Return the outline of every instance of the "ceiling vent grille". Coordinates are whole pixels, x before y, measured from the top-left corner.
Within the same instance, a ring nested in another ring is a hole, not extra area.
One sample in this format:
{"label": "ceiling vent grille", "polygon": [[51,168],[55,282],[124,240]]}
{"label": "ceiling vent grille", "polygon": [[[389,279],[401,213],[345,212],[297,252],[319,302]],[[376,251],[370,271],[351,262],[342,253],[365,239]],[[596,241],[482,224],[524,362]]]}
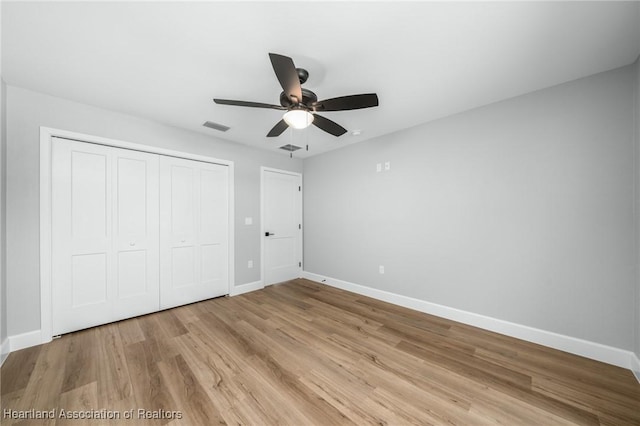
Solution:
{"label": "ceiling vent grille", "polygon": [[288,144],[280,147],[280,149],[282,149],[286,151],[293,152],[298,150],[302,148],[301,147],[290,144]]}
{"label": "ceiling vent grille", "polygon": [[225,132],[231,128],[229,127],[224,125],[209,121],[207,121],[202,125],[205,127],[220,131]]}

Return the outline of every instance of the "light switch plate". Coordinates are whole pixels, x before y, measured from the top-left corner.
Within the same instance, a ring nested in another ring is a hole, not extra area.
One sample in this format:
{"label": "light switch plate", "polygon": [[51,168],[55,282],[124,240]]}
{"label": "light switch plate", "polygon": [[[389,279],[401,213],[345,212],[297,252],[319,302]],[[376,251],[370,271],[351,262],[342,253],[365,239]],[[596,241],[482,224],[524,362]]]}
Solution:
{"label": "light switch plate", "polygon": [[249,269],[253,268],[253,262],[254,261],[250,260],[248,262],[248,267]]}
{"label": "light switch plate", "polygon": [[377,163],[376,166],[376,172],[381,172],[382,170],[382,165],[381,163]]}
{"label": "light switch plate", "polygon": [[380,274],[384,274],[385,273],[384,271],[384,267],[385,266],[381,265],[379,267],[379,272]]}
{"label": "light switch plate", "polygon": [[245,217],[245,225],[252,225],[252,217]]}

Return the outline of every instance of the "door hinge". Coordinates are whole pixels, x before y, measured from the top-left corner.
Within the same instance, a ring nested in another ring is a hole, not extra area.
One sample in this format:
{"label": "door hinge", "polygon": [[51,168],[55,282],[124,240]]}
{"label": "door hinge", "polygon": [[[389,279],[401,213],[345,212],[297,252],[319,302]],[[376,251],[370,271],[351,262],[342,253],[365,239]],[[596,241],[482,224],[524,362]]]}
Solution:
{"label": "door hinge", "polygon": [[299,229],[301,229],[301,224],[299,224]]}
{"label": "door hinge", "polygon": [[299,186],[299,191],[301,191],[301,186]]}
{"label": "door hinge", "polygon": [[300,261],[299,263],[299,267],[301,267],[302,266]]}

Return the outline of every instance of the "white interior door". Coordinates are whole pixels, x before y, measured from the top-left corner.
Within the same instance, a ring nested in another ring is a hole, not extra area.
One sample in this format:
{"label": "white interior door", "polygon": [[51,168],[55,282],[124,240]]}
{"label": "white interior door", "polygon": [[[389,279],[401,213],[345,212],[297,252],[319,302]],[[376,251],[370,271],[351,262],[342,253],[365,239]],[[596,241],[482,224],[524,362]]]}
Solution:
{"label": "white interior door", "polygon": [[159,155],[113,148],[113,167],[114,177],[112,185],[113,191],[113,231],[114,273],[113,277],[114,287],[114,320],[132,317],[159,310]]}
{"label": "white interior door", "polygon": [[262,222],[264,245],[264,285],[270,285],[299,277],[302,269],[302,179],[300,174],[263,168],[262,173],[263,196],[262,201]]}
{"label": "white interior door", "polygon": [[112,220],[111,201],[111,168],[112,162],[109,148],[58,139],[53,142],[52,161],[52,245],[52,281],[53,335],[60,334],[104,323],[111,321],[113,300],[110,283],[112,278],[111,225]]}
{"label": "white interior door", "polygon": [[229,179],[227,166],[171,157],[160,157],[160,188],[161,234],[160,249],[161,281],[160,304],[163,309],[228,294],[229,281],[228,266],[228,242],[229,228],[228,183]]}
{"label": "white interior door", "polygon": [[60,334],[158,310],[158,210],[157,179],[158,157],[154,155],[55,138],[52,149],[52,293],[53,334]]}

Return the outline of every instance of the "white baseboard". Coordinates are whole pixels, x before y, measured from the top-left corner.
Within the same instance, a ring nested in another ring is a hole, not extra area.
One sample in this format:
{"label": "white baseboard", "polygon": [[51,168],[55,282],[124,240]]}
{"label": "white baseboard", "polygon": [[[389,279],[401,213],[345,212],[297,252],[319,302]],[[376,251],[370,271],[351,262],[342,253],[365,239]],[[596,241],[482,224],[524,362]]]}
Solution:
{"label": "white baseboard", "polygon": [[0,365],[1,367],[8,356],[10,351],[10,342],[8,338],[5,338],[5,340],[1,342],[0,347]]}
{"label": "white baseboard", "polygon": [[632,356],[631,369],[633,373],[640,384],[640,358],[637,354],[632,354]]}
{"label": "white baseboard", "polygon": [[39,345],[43,343],[42,338],[42,334],[40,330],[35,331],[19,334],[20,335],[9,336],[9,348],[11,352],[34,346]]}
{"label": "white baseboard", "polygon": [[257,281],[240,285],[234,286],[230,292],[230,296],[234,296],[254,291],[259,290],[264,288],[263,282],[261,281]]}
{"label": "white baseboard", "polygon": [[418,299],[360,285],[304,271],[302,277],[313,281],[408,308],[502,334],[585,357],[635,371],[640,371],[639,366],[633,367],[633,360],[637,361],[636,355],[629,351],[601,344],[502,320],[433,303]]}

